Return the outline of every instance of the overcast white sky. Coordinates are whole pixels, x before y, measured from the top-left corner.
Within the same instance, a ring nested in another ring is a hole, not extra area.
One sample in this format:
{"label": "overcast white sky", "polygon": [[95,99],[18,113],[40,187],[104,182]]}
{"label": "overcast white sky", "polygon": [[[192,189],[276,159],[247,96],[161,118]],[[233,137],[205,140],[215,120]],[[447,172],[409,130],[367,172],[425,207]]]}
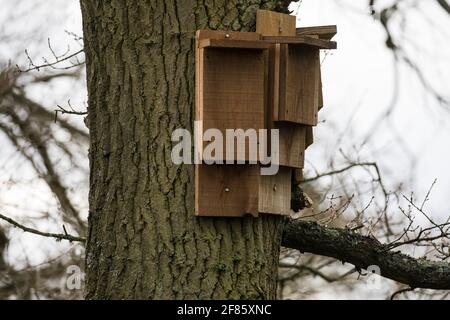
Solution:
{"label": "overcast white sky", "polygon": [[[337,0],[303,0],[299,8],[297,3],[291,6],[298,19],[298,26],[338,24],[338,49],[326,57],[322,66],[325,106],[320,115],[322,121],[315,131],[315,143],[307,152],[307,172],[311,167],[326,168],[329,159],[336,156],[339,148],[356,158],[358,154],[353,149],[359,149],[371,128],[379,128],[359,154],[362,160],[375,161],[381,165],[387,184],[393,186],[402,182],[406,185],[406,190],[413,191],[423,197],[434,179],[439,178],[427,210],[433,215],[442,217],[450,215],[450,169],[450,112],[441,108],[426,92],[411,70],[404,66],[399,65],[399,88],[395,86],[395,66],[392,55],[384,45],[385,35],[380,25],[367,15],[367,1]],[[64,50],[69,43],[74,49],[77,45],[65,34],[64,29],[81,34],[81,17],[78,0],[23,1],[17,6],[15,0],[1,0],[0,31],[11,38],[0,46],[0,57],[2,61],[13,59],[26,48],[37,57],[49,54],[46,41],[50,37],[55,48]],[[406,20],[397,22],[402,26],[405,39],[411,39],[417,46],[408,46],[409,51],[418,61],[433,85],[443,94],[450,98],[450,46],[447,41],[450,30],[450,17],[442,13],[432,0],[419,0],[419,9],[408,12]],[[37,207],[43,206],[53,199],[45,199],[48,193],[44,185],[34,182],[21,185],[22,189],[5,187],[12,172],[0,172],[0,209],[8,209],[8,214],[21,214]],[[58,247],[58,251],[67,250],[67,245],[57,244],[50,240],[15,232],[14,239],[26,239],[22,244],[13,241],[9,255],[29,256],[31,264],[39,263],[46,258],[46,252]],[[32,92],[33,97],[49,106],[63,103],[70,97],[73,105],[84,105],[86,93],[83,84],[66,83]],[[13,149],[5,145],[4,137],[0,136],[0,163],[13,168],[14,161]],[[378,118],[389,108],[397,90],[398,96],[390,122],[379,122]],[[86,206],[86,189],[80,194],[80,206]],[[5,204],[14,202],[20,204],[24,210],[15,210]],[[14,12],[13,23],[2,23]],[[21,53],[19,62],[26,63],[26,57]],[[412,170],[412,154],[417,161]],[[380,5],[391,2],[379,0]],[[345,132],[343,140],[337,140]],[[25,169],[22,174],[28,174]]]}
{"label": "overcast white sky", "polygon": [[[329,151],[336,152],[336,137],[339,132],[347,131],[346,138],[339,146],[351,153],[352,144],[359,148],[373,125],[380,128],[362,151],[364,160],[375,161],[382,166],[386,180],[392,183],[403,182],[409,190],[423,197],[435,178],[439,179],[428,207],[434,215],[448,216],[450,212],[448,197],[450,193],[450,113],[439,106],[437,102],[429,96],[411,70],[404,66],[399,66],[399,80],[398,97],[390,122],[378,122],[379,116],[389,109],[395,93],[395,71],[393,56],[384,45],[385,35],[379,23],[367,16],[367,1],[304,0],[297,11],[296,4],[292,5],[300,26],[334,24],[338,25],[338,49],[326,58],[322,67],[324,85],[325,107],[319,117],[326,122],[319,125],[316,131],[316,142],[307,153],[307,159],[319,168],[325,165],[323,155]],[[433,1],[423,0],[418,2],[418,9],[408,11],[403,27],[406,40],[411,38],[418,48],[407,47],[412,56],[419,61],[426,75],[443,95],[450,99],[450,46],[446,40],[450,34],[450,18]],[[411,154],[418,161],[412,170]],[[381,5],[392,1],[378,1]]]}

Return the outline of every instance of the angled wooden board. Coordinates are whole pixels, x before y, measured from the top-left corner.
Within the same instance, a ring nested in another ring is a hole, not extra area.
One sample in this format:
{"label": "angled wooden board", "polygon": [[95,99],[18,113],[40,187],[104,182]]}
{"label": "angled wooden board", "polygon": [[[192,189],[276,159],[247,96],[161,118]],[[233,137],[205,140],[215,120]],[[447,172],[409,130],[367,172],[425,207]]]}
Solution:
{"label": "angled wooden board", "polygon": [[336,49],[337,43],[333,41],[326,40],[320,39],[316,36],[302,36],[292,37],[278,36],[274,37],[270,36],[264,36],[263,39],[265,43],[292,44],[310,46],[314,47],[318,49]]}
{"label": "angled wooden board", "polygon": [[320,67],[320,59],[319,50],[313,47],[293,45],[281,45],[281,65],[285,72],[280,74],[280,96],[279,115],[278,120],[313,126],[317,125],[317,117],[319,97]]}
{"label": "angled wooden board", "polygon": [[298,36],[313,35],[317,35],[319,39],[330,40],[336,35],[337,31],[337,26],[335,25],[329,25],[327,26],[321,26],[307,27],[297,28],[296,33]]}

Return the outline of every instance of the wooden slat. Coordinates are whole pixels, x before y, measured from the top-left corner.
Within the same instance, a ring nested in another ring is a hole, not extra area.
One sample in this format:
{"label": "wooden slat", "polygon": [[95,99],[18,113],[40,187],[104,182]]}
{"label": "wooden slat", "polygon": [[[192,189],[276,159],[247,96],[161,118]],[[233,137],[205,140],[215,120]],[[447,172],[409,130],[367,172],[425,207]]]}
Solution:
{"label": "wooden slat", "polygon": [[304,158],[305,154],[304,152],[306,148],[305,144],[306,138],[306,131],[304,126],[296,125],[282,122],[278,122],[273,126],[279,130],[280,137],[279,142],[279,165],[288,167],[293,168],[304,168]]}
{"label": "wooden slat", "polygon": [[337,43],[333,41],[329,41],[307,36],[297,37],[291,37],[269,36],[263,36],[263,40],[268,43],[290,44],[305,45],[312,46],[321,49],[337,49]]}
{"label": "wooden slat", "polygon": [[320,62],[319,65],[319,87],[318,104],[318,108],[319,110],[322,109],[324,105],[323,96],[322,78],[321,71]]}
{"label": "wooden slat", "polygon": [[296,36],[296,31],[295,27],[296,23],[296,17],[290,15],[264,10],[258,10],[257,13],[256,32],[263,35],[268,36]]}
{"label": "wooden slat", "polygon": [[[225,137],[225,129],[264,129],[265,122],[264,113],[266,97],[267,66],[265,50],[248,50],[248,48],[230,48],[226,47],[214,48],[203,48],[201,44],[204,41],[222,46],[249,44],[267,47],[261,42],[255,43],[262,38],[257,33],[199,30],[197,36],[199,59],[198,64],[201,68],[197,71],[199,75],[197,109],[197,120],[203,120],[203,132],[210,128],[220,129]],[[247,147],[244,154],[239,154],[236,146],[234,156],[227,159],[225,152],[226,140],[224,140],[223,160],[250,160],[249,151]],[[206,147],[209,142],[205,142],[202,147]]]}
{"label": "wooden slat", "polygon": [[271,57],[270,61],[271,65],[269,68],[272,67],[273,69],[273,73],[269,75],[269,80],[270,78],[269,85],[270,86],[269,93],[272,95],[269,97],[271,105],[271,110],[268,111],[272,113],[272,121],[277,121],[279,116],[280,92],[280,78],[281,68],[280,59],[281,45],[277,44],[273,45],[271,51],[268,52]]}
{"label": "wooden slat", "polygon": [[311,145],[312,145],[314,141],[313,134],[313,127],[311,126],[306,126],[306,134],[305,147],[307,148]]}
{"label": "wooden slat", "polygon": [[291,169],[284,167],[280,167],[279,171],[276,175],[266,176],[260,176],[259,191],[259,198],[258,209],[260,213],[268,213],[273,214],[288,215],[290,210],[291,188]]}
{"label": "wooden slat", "polygon": [[296,33],[296,34],[300,36],[309,35],[317,35],[321,39],[327,40],[331,40],[337,33],[337,29],[336,25],[329,25],[327,26],[319,26],[307,27],[297,28]]}
{"label": "wooden slat", "polygon": [[259,33],[251,32],[238,32],[234,31],[216,30],[198,30],[196,33],[196,38],[199,44],[200,40],[209,39],[216,39],[241,40],[245,40],[252,41],[261,40],[261,36]]}
{"label": "wooden slat", "polygon": [[303,173],[303,169],[296,169],[294,173],[294,183],[297,185],[302,183],[304,177]]}
{"label": "wooden slat", "polygon": [[319,69],[320,61],[319,50],[309,47],[301,47],[293,45],[286,45],[285,50],[282,51],[281,60],[286,59],[286,76],[280,79],[280,95],[279,120],[308,125],[317,125],[317,117],[319,97]]}
{"label": "wooden slat", "polygon": [[259,182],[260,178],[259,165],[207,165],[203,164],[198,166],[197,175],[199,181],[196,191],[196,215],[201,216],[240,217],[249,214],[254,216],[258,215]]}
{"label": "wooden slat", "polygon": [[264,49],[269,49],[269,44],[259,40],[240,40],[218,39],[205,39],[200,41],[199,48],[222,48],[251,49],[255,49],[259,50]]}
{"label": "wooden slat", "polygon": [[[202,111],[203,129],[205,131],[210,128],[219,129],[225,137],[226,129],[253,129],[257,130],[265,128],[265,81],[266,67],[264,54],[262,51],[226,49],[206,49],[204,53],[203,83],[201,84],[202,92],[201,96],[203,109]],[[230,158],[223,155],[223,160],[250,160],[249,149],[243,154],[239,153],[236,146],[234,155]],[[226,138],[222,147],[225,153]]]}

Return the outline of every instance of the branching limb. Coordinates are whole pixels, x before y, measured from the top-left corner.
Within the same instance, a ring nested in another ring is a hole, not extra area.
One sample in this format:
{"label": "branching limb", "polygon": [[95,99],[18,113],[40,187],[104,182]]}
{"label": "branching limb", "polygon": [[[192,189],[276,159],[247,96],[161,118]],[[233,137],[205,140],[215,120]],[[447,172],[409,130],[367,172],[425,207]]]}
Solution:
{"label": "branching limb", "polygon": [[436,262],[425,259],[416,259],[399,252],[386,251],[387,247],[374,238],[360,235],[351,230],[345,229],[328,228],[321,226],[315,222],[289,219],[286,225],[282,241],[283,246],[305,252],[331,257],[352,264],[358,269],[366,269],[370,266],[376,265],[380,268],[382,276],[410,286],[412,288],[421,288],[450,290],[450,264],[446,262]]}
{"label": "branching limb", "polygon": [[27,227],[19,223],[12,219],[1,214],[0,215],[0,219],[1,219],[22,230],[26,232],[46,237],[54,238],[58,240],[67,240],[71,242],[85,242],[86,240],[85,238],[71,235],[66,232],[64,233],[66,234],[60,234],[43,232],[32,228]]}
{"label": "branching limb", "polygon": [[[85,63],[77,58],[79,54],[83,53],[83,48],[71,54],[66,53],[61,56],[57,56],[54,52],[52,48],[50,47],[54,57],[54,61],[50,61],[44,58],[44,63],[40,64],[35,64],[35,63],[30,56],[27,50],[24,51],[27,57],[29,64],[28,68],[24,69],[20,68],[17,64],[16,67],[18,72],[22,72],[39,71],[44,68],[48,68],[60,70],[66,70],[77,67]],[[57,65],[61,63],[67,61],[71,62],[69,66],[57,67]],[[75,61],[71,61],[71,59],[75,59]]]}
{"label": "branching limb", "polygon": [[71,104],[69,98],[68,103],[68,105],[70,109],[70,110],[59,105],[57,105],[57,109],[55,111],[55,121],[56,123],[58,113],[64,114],[79,115],[86,115],[89,113],[86,111],[79,111],[74,109]]}

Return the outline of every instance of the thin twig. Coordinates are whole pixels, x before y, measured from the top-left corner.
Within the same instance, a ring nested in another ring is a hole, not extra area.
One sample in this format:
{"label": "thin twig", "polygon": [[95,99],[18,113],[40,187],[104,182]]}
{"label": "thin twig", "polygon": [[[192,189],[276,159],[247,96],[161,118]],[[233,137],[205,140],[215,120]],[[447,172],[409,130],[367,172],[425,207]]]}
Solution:
{"label": "thin twig", "polygon": [[12,219],[1,214],[0,215],[0,219],[1,219],[20,229],[21,229],[26,232],[38,235],[45,237],[54,238],[60,240],[67,240],[71,242],[85,242],[86,240],[85,238],[68,234],[60,234],[43,232],[32,228],[27,227],[19,223]]}
{"label": "thin twig", "polygon": [[34,70],[38,71],[43,68],[50,67],[54,69],[66,70],[80,65],[84,63],[77,60],[77,62],[76,63],[72,63],[72,65],[67,67],[57,68],[54,66],[62,62],[70,60],[72,58],[77,58],[77,55],[83,52],[85,50],[81,49],[65,57],[57,57],[56,61],[50,62],[46,60],[44,61],[45,63],[40,65],[36,65],[31,58],[27,50],[25,50],[25,53],[29,62],[29,68],[22,70],[17,64],[16,67],[18,72],[25,72],[34,71]]}

